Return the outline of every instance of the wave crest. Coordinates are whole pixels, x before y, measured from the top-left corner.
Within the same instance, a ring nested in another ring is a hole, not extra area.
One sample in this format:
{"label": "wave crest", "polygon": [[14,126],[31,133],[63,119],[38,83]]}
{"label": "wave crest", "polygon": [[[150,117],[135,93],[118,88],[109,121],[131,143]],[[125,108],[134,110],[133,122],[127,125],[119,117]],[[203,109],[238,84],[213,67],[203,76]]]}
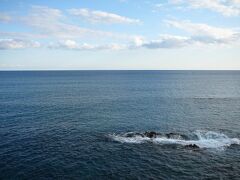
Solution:
{"label": "wave crest", "polygon": [[210,131],[206,131],[198,130],[189,135],[182,134],[176,133],[165,133],[165,134],[154,132],[148,132],[142,133],[130,132],[123,134],[114,134],[108,135],[115,141],[117,141],[123,143],[135,143],[137,144],[151,142],[151,143],[162,144],[162,145],[167,144],[173,144],[182,145],[188,147],[193,147],[209,149],[223,149],[232,145],[237,144],[235,145],[240,145],[240,140],[237,138],[229,138],[226,134]]}

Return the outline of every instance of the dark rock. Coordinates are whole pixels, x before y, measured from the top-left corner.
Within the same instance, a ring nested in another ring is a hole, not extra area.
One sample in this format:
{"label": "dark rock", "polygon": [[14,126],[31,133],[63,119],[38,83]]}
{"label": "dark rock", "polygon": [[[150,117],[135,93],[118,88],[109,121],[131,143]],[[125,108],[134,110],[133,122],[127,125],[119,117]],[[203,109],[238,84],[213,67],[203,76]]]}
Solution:
{"label": "dark rock", "polygon": [[153,131],[149,131],[151,132],[145,132],[144,135],[149,138],[156,138],[157,137],[157,133]]}
{"label": "dark rock", "polygon": [[195,149],[199,149],[200,147],[198,145],[194,144],[190,144],[185,146],[186,148]]}

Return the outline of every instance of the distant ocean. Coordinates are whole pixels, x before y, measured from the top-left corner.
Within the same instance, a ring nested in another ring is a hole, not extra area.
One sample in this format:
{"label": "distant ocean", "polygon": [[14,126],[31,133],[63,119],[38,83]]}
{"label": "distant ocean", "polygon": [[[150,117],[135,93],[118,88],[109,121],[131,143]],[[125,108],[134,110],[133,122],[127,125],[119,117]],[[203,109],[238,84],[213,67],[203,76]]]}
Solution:
{"label": "distant ocean", "polygon": [[[240,71],[10,71],[0,71],[0,179],[240,179]],[[153,134],[150,138],[150,132]]]}

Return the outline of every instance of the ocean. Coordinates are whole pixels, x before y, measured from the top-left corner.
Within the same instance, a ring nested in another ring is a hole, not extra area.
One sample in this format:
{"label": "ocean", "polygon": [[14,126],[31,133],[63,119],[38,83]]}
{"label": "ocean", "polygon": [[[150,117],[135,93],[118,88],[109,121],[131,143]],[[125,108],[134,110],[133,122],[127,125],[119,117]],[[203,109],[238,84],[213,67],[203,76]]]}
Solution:
{"label": "ocean", "polygon": [[240,179],[240,71],[0,71],[0,179]]}

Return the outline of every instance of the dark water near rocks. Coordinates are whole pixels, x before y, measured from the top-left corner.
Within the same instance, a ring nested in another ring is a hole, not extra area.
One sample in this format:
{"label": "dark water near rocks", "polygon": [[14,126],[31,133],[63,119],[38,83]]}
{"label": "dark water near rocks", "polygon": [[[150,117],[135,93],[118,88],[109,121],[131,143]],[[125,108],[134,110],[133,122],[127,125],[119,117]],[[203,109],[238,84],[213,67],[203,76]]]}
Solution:
{"label": "dark water near rocks", "polygon": [[[240,71],[55,71],[33,72],[0,72],[0,179],[137,179],[240,179]],[[146,131],[153,131],[164,134],[171,133],[178,134],[169,138],[162,136],[152,138],[141,136]],[[198,150],[184,147],[190,144],[195,144],[199,146]]]}

